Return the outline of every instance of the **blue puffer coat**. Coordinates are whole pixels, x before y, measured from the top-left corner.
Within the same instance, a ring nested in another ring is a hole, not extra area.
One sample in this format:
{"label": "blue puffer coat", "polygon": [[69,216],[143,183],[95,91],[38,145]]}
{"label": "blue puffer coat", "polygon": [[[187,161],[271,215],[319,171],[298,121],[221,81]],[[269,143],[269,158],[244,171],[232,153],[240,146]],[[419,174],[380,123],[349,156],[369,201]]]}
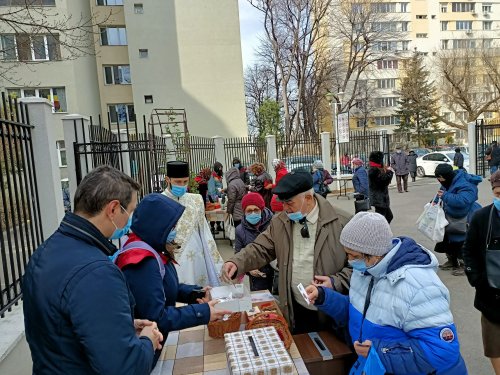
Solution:
{"label": "blue puffer coat", "polygon": [[23,281],[24,308],[26,337],[30,347],[33,361],[33,374],[150,374],[154,353],[151,341],[145,337],[136,337],[133,321],[133,299],[129,292],[124,275],[107,257],[117,250],[93,224],[81,217],[67,212],[57,231],[37,249],[29,261]]}
{"label": "blue puffer coat", "polygon": [[[324,295],[324,302],[317,307],[334,318],[339,325],[347,325],[353,341],[372,340],[372,349],[376,349],[388,373],[399,374],[425,374],[434,373],[438,375],[463,375],[468,373],[461,355],[457,334],[450,308],[449,292],[436,274],[438,262],[434,255],[409,238],[401,237],[393,240],[393,248],[380,262],[365,272],[353,271],[349,297],[327,288],[322,288]],[[370,304],[363,322],[363,311],[370,281],[373,276],[374,282]],[[365,359],[361,356],[355,366],[363,366]]]}
{"label": "blue puffer coat", "polygon": [[362,194],[366,197],[368,198],[370,193],[369,192],[369,184],[368,175],[366,170],[364,166],[360,166],[354,170],[352,181],[354,189],[355,192],[358,193]]}

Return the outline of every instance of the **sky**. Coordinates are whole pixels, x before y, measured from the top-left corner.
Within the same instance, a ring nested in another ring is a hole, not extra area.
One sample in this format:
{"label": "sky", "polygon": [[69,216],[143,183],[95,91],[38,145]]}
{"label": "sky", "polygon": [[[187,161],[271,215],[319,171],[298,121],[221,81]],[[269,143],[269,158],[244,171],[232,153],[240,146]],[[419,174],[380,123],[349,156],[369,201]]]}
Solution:
{"label": "sky", "polygon": [[239,0],[239,6],[240,28],[243,63],[244,68],[251,65],[255,62],[254,51],[259,43],[259,36],[262,36],[263,32],[261,13],[250,5],[247,0]]}

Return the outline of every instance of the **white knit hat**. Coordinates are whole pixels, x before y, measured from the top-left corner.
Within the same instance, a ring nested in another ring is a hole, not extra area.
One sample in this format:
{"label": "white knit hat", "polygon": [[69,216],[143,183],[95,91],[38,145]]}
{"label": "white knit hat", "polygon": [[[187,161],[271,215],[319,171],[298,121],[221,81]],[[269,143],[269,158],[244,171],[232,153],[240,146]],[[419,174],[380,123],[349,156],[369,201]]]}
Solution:
{"label": "white knit hat", "polygon": [[358,212],[347,224],[341,232],[340,241],[342,245],[349,249],[365,254],[378,256],[382,256],[388,253],[392,246],[392,241],[393,235],[390,227],[385,217],[377,213],[369,212]]}

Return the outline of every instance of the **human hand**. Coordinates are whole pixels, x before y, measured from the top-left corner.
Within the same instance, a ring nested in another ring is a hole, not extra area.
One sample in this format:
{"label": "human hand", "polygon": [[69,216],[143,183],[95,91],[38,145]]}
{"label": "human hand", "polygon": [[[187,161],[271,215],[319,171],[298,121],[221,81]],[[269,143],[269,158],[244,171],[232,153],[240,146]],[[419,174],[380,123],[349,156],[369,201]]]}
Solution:
{"label": "human hand", "polygon": [[440,189],[437,193],[438,198],[441,198],[442,197],[444,192],[441,190]]}
{"label": "human hand", "polygon": [[140,335],[141,332],[144,327],[148,326],[153,325],[154,322],[144,319],[134,319],[134,327],[137,335]]}
{"label": "human hand", "polygon": [[265,278],[268,276],[266,274],[257,269],[255,270],[253,270],[249,272],[251,276]]}
{"label": "human hand", "polygon": [[151,340],[153,347],[154,350],[161,350],[162,346],[161,343],[163,340],[163,336],[159,330],[156,323],[152,322],[153,324],[145,326],[140,333],[140,336],[143,336],[148,338]]}
{"label": "human hand", "polygon": [[231,262],[225,262],[221,271],[221,277],[222,281],[226,282],[230,282],[237,271],[237,267],[235,263]]}
{"label": "human hand", "polygon": [[210,286],[205,286],[205,287],[201,289],[201,290],[205,292],[205,296],[202,298],[200,298],[196,299],[196,302],[200,304],[209,302],[210,298],[209,291],[213,288]]}
{"label": "human hand", "polygon": [[356,352],[359,356],[367,357],[372,344],[373,343],[369,340],[366,340],[361,343],[358,342],[360,341],[355,341],[354,344],[354,348]]}
{"label": "human hand", "polygon": [[214,307],[218,302],[219,304],[219,300],[213,300],[209,302],[208,303],[208,304],[210,308],[210,321],[220,320],[221,319],[227,314],[232,314],[232,311],[226,310],[217,309]]}
{"label": "human hand", "polygon": [[333,289],[333,284],[332,286],[331,278],[328,276],[321,276],[315,275],[314,278],[314,280],[310,283],[316,286],[321,286]]}
{"label": "human hand", "polygon": [[309,301],[313,304],[314,304],[319,294],[318,289],[316,285],[309,285],[309,286],[305,288]]}

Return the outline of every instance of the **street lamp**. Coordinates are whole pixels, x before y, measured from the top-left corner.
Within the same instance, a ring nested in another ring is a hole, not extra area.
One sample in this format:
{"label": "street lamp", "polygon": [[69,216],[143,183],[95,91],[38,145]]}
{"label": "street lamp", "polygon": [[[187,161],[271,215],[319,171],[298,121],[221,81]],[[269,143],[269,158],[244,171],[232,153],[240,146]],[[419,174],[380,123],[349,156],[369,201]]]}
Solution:
{"label": "street lamp", "polygon": [[340,193],[340,152],[338,130],[338,112],[342,105],[342,101],[344,94],[343,92],[338,92],[336,97],[333,93],[329,92],[325,95],[330,104],[332,108],[332,115],[333,113],[332,123],[335,136],[336,153],[335,158],[336,156],[336,171],[337,189]]}

